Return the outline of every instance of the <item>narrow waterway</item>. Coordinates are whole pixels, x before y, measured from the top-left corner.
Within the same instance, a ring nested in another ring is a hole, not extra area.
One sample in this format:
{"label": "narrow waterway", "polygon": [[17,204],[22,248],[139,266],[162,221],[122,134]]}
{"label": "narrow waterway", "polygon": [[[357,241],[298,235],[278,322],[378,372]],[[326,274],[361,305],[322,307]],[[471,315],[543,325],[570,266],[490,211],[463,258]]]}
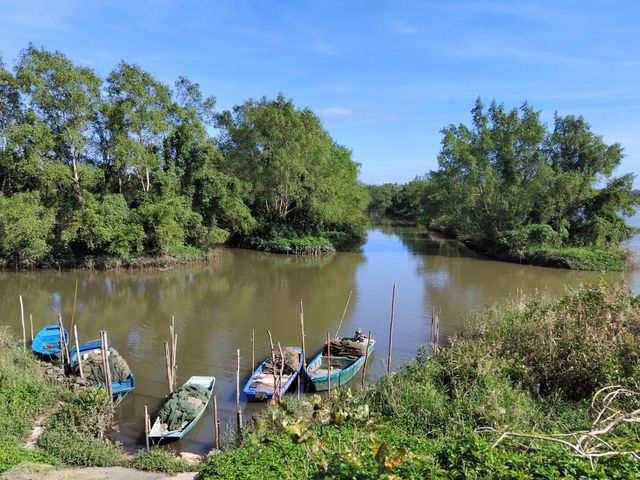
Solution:
{"label": "narrow waterway", "polygon": [[[108,330],[110,343],[127,359],[137,378],[137,389],[124,400],[118,412],[119,430],[116,437],[132,450],[143,446],[143,409],[146,404],[153,413],[160,407],[167,392],[162,341],[168,340],[170,315],[175,315],[178,335],[178,383],[193,375],[214,375],[223,425],[231,427],[235,406],[235,349],[241,348],[243,380],[251,373],[251,331],[256,331],[256,362],[268,354],[267,328],[282,345],[300,345],[298,302],[301,297],[304,302],[308,359],[320,348],[328,330],[334,334],[350,291],[354,292],[341,333],[352,333],[355,328],[372,331],[379,343],[367,373],[370,379],[383,374],[386,355],[392,284],[397,284],[396,324],[393,361],[396,366],[413,356],[420,344],[428,344],[431,309],[436,307],[441,317],[441,339],[459,332],[468,311],[523,293],[557,295],[584,282],[623,281],[636,291],[640,291],[640,273],[602,274],[517,265],[480,258],[453,241],[440,239],[411,227],[374,227],[360,252],[342,253],[320,258],[299,258],[222,248],[211,263],[166,271],[104,272],[0,272],[0,319],[17,335],[20,331],[18,294],[23,294],[26,313],[32,313],[37,329],[54,322],[59,311],[70,324],[76,278],[79,282],[76,315],[81,340],[96,339],[102,329]],[[209,451],[213,444],[213,415],[210,407],[198,426],[176,448],[197,453]],[[261,405],[246,405],[246,418]],[[639,238],[630,243],[637,249],[640,245]]]}

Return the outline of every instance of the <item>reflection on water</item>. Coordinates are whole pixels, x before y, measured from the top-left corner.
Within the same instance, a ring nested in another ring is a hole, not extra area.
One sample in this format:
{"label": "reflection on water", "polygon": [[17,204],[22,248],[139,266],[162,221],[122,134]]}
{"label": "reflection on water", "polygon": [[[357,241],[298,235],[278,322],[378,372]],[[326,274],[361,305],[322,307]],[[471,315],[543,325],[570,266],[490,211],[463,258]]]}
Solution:
{"label": "reflection on water", "polygon": [[[266,328],[284,345],[300,345],[298,301],[304,299],[308,359],[320,348],[328,330],[334,333],[350,290],[354,294],[341,332],[350,334],[356,327],[372,331],[378,342],[368,373],[372,378],[384,373],[392,284],[397,283],[396,328],[394,339],[394,364],[399,364],[412,356],[420,344],[428,344],[431,307],[441,311],[441,339],[458,332],[468,311],[513,295],[518,291],[556,295],[583,282],[625,280],[639,290],[638,275],[567,271],[496,262],[479,257],[459,244],[409,227],[387,226],[370,230],[369,239],[359,252],[337,254],[320,258],[299,258],[223,248],[211,263],[165,271],[107,272],[0,272],[0,318],[17,334],[20,330],[18,294],[24,295],[26,313],[32,313],[37,328],[54,321],[59,310],[70,324],[76,278],[79,284],[76,317],[81,340],[97,339],[100,329],[108,330],[110,343],[126,357],[138,379],[138,387],[119,408],[120,440],[133,449],[143,445],[142,411],[147,404],[152,412],[161,406],[166,390],[163,347],[171,315],[175,315],[178,335],[178,371],[181,382],[194,374],[215,375],[221,415],[226,422],[232,421],[235,398],[235,349],[241,348],[244,379],[251,373],[251,330],[256,329],[256,361],[268,355]],[[177,448],[202,453],[209,450],[214,442],[211,410]],[[261,405],[247,405],[247,416]]]}

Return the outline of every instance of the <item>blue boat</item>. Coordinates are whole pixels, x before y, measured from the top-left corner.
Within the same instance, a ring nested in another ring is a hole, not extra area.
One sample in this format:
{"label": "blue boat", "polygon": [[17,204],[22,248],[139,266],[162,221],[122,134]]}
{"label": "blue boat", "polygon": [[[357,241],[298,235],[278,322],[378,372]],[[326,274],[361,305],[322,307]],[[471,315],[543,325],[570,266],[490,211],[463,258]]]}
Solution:
{"label": "blue boat", "polygon": [[[135,389],[135,378],[133,372],[130,372],[129,378],[119,381],[112,381],[112,392],[113,396],[123,398],[126,394]],[[99,340],[79,345],[80,353],[83,359],[92,354],[101,354],[101,345]],[[75,345],[70,352],[70,358],[71,370],[74,371],[77,365],[77,355]],[[99,388],[106,388],[105,384],[100,384]]]}
{"label": "blue boat", "polygon": [[[249,401],[263,401],[272,398],[275,390],[275,376],[271,373],[263,373],[263,369],[271,357],[267,357],[253,373],[244,387],[243,392]],[[294,380],[299,375],[302,365],[302,349],[299,347],[286,347],[292,348],[299,358],[297,369],[291,375],[283,375],[281,388],[279,394],[281,396],[286,392]]]}
{"label": "blue boat", "polygon": [[[57,325],[48,325],[38,332],[33,339],[31,348],[34,353],[42,356],[59,357],[61,353],[60,336],[60,326],[56,324]],[[69,335],[67,331],[63,329],[64,338],[67,344],[69,343]]]}

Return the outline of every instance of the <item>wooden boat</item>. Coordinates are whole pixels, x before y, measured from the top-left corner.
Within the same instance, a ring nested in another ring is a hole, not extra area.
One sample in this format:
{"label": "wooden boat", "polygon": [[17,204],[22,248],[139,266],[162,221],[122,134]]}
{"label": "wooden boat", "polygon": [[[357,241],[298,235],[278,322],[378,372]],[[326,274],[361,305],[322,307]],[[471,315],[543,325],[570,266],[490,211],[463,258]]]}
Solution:
{"label": "wooden boat", "polygon": [[[364,364],[365,355],[363,354],[356,358],[331,355],[331,364],[330,383],[332,388],[339,387],[345,384],[352,379],[360,371]],[[326,345],[314,358],[307,366],[307,375],[316,391],[324,391],[328,389],[329,383],[329,378],[327,364]],[[368,356],[371,356],[375,345],[375,341],[372,337],[369,342],[368,352]],[[367,345],[368,339],[365,335],[360,334],[357,341],[361,342]],[[341,340],[343,337],[339,337],[334,340]]]}
{"label": "wooden boat", "polygon": [[[272,373],[263,373],[264,367],[271,357],[267,357],[258,367],[251,376],[244,387],[243,392],[249,401],[262,401],[270,399],[273,395],[275,390],[274,380],[276,379]],[[292,348],[299,355],[298,367],[296,371],[289,375],[283,375],[282,384],[279,393],[281,397],[288,389],[294,380],[299,375],[302,365],[302,349],[299,347],[285,347]]]}
{"label": "wooden boat", "polygon": [[[60,326],[56,324],[46,326],[36,334],[32,342],[32,351],[36,354],[43,356],[59,357],[62,351],[60,343]],[[69,335],[65,328],[63,330],[64,339],[68,345],[69,342]]]}
{"label": "wooden boat", "polygon": [[[123,398],[126,394],[135,389],[135,376],[131,370],[129,377],[120,381],[112,381],[112,392],[113,396]],[[80,353],[82,358],[85,359],[88,355],[101,352],[101,345],[99,339],[85,344],[79,345]],[[70,352],[70,361],[71,371],[75,370],[77,363],[77,355],[75,345]],[[99,387],[106,388],[105,384],[100,384]]]}
{"label": "wooden boat", "polygon": [[149,433],[149,438],[160,439],[179,439],[184,437],[198,422],[204,413],[210,400],[215,383],[215,377],[207,376],[192,376],[186,383],[185,385],[194,384],[206,389],[208,393],[207,400],[202,406],[194,419],[180,429],[181,430],[167,431],[162,429],[160,417],[157,417]]}

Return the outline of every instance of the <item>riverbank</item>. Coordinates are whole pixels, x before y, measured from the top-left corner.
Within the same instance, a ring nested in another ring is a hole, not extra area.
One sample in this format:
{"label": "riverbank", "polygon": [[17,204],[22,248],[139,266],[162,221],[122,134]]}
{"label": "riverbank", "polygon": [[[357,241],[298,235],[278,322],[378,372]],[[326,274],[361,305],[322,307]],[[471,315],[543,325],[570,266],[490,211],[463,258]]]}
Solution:
{"label": "riverbank", "polygon": [[620,247],[614,248],[566,247],[530,247],[518,251],[491,243],[464,239],[461,241],[472,250],[483,255],[497,260],[528,265],[575,270],[620,272],[629,271],[636,268],[635,258],[633,250]]}
{"label": "riverbank", "polygon": [[127,467],[139,470],[175,473],[193,469],[187,462],[162,449],[155,449],[150,452],[140,452],[134,456],[126,455],[119,445],[111,441],[110,436],[113,425],[113,408],[104,391],[93,388],[78,390],[72,378],[52,374],[51,367],[36,359],[29,349],[25,349],[5,332],[0,332],[0,443],[0,474],[24,462],[62,466]]}
{"label": "riverbank", "polygon": [[206,460],[201,472],[204,478],[380,478],[586,478],[636,478],[640,473],[639,447],[640,425],[640,368],[640,299],[622,288],[586,287],[546,304],[536,297],[474,314],[464,334],[452,340],[451,347],[429,356],[422,349],[413,362],[365,390],[341,391],[330,401],[314,396],[303,401],[289,400],[257,417],[234,447]]}

